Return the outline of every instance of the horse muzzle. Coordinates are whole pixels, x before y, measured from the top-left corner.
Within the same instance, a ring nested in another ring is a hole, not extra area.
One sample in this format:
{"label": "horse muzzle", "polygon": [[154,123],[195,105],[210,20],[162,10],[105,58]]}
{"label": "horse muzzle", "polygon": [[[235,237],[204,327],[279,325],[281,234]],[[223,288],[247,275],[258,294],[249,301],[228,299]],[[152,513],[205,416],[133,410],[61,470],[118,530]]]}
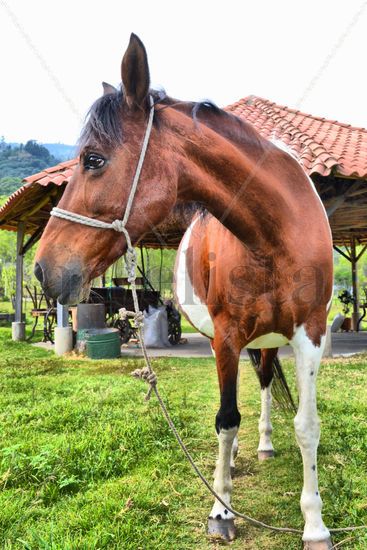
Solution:
{"label": "horse muzzle", "polygon": [[36,277],[42,285],[43,290],[48,298],[57,299],[60,304],[65,305],[77,304],[82,298],[83,294],[83,272],[81,266],[77,261],[63,266],[50,266],[45,261],[39,260],[35,265],[34,272]]}

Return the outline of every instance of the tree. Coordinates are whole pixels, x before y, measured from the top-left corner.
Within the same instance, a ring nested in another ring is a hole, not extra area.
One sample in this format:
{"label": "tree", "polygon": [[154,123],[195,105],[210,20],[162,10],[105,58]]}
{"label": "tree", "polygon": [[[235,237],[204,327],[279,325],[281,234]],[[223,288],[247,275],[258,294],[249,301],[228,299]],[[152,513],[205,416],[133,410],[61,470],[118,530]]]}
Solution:
{"label": "tree", "polygon": [[31,156],[39,158],[44,160],[48,162],[50,160],[51,156],[49,152],[44,146],[40,145],[34,140],[29,140],[24,147],[24,150],[30,154]]}

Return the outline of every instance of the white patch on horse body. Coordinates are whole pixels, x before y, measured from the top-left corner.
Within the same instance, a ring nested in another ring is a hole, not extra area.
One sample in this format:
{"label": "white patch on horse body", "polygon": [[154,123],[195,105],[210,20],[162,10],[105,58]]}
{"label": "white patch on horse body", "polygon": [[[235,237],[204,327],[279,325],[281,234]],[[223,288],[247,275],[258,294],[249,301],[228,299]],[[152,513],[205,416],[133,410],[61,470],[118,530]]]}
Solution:
{"label": "white patch on horse body", "polygon": [[285,345],[289,343],[289,340],[283,335],[279,333],[272,333],[274,332],[260,336],[249,343],[244,347],[258,349],[271,348],[280,347]]}
{"label": "white patch on horse body", "polygon": [[[227,429],[221,429],[218,435],[219,447],[219,453],[215,471],[213,488],[226,504],[230,505],[231,501],[232,486],[231,469],[230,471],[231,463],[232,451],[239,427],[234,427]],[[216,499],[211,511],[209,517],[214,519],[219,517],[223,519],[233,519],[234,515],[231,513]]]}
{"label": "white patch on horse body", "polygon": [[317,414],[316,395],[316,378],[325,342],[325,336],[322,337],[320,346],[315,346],[307,335],[305,329],[303,325],[297,327],[291,342],[296,358],[297,380],[299,395],[299,405],[297,414],[294,421],[296,436],[302,454],[304,474],[304,483],[301,498],[301,507],[305,522],[303,541],[321,541],[329,538],[330,534],[323,522],[321,514],[322,502],[319,494],[317,468],[317,450],[320,434],[320,422]]}
{"label": "white patch on horse body", "polygon": [[199,297],[196,295],[189,276],[186,263],[186,254],[188,249],[193,228],[198,219],[196,217],[185,233],[178,252],[178,260],[176,272],[176,292],[179,305],[192,324],[196,329],[210,338],[214,338],[214,325],[206,305],[200,301]]}
{"label": "white patch on horse body", "polygon": [[261,389],[261,412],[259,422],[259,433],[260,437],[259,442],[258,451],[273,451],[274,449],[272,444],[271,437],[273,429],[270,419],[271,408],[272,398],[271,389],[272,383],[270,383],[268,387]]}

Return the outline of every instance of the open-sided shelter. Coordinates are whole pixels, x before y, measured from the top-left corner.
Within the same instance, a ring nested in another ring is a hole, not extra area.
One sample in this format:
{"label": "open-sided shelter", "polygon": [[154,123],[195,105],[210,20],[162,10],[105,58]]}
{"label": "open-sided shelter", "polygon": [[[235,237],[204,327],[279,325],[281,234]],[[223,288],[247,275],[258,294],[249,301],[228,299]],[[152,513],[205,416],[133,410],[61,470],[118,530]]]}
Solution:
{"label": "open-sided shelter", "polygon": [[[327,119],[306,114],[255,96],[248,96],[224,109],[254,125],[263,136],[276,142],[282,142],[298,160],[314,183],[328,214],[333,236],[334,248],[351,262],[354,300],[354,318],[358,319],[358,296],[357,263],[367,248],[367,130]],[[25,179],[23,186],[12,195],[0,210],[0,229],[17,231],[17,269],[16,320],[20,321],[22,313],[22,259],[25,252],[39,239],[48,220],[50,211],[58,203],[79,160],[75,159],[57,165]],[[164,224],[144,237],[144,246],[156,248],[177,248],[189,220],[181,213],[172,215]],[[303,215],[307,216],[307,204]],[[357,254],[357,245],[362,247]]]}

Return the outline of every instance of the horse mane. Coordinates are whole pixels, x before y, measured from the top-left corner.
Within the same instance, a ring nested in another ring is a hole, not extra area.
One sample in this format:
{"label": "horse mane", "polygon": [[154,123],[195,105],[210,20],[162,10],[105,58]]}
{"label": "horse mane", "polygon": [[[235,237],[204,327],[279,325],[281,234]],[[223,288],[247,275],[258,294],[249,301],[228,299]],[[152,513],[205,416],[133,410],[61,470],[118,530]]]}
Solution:
{"label": "horse mane", "polygon": [[[165,108],[170,107],[183,112],[192,118],[195,123],[201,123],[215,130],[220,134],[243,146],[250,142],[252,146],[259,143],[259,136],[256,130],[248,123],[234,115],[223,110],[210,100],[195,102],[180,101],[167,96],[164,90],[151,90],[150,93],[156,105],[160,104],[162,108],[157,110],[154,119],[155,126],[159,128],[160,124],[159,112]],[[87,113],[86,120],[78,141],[79,152],[87,145],[99,145],[108,149],[112,150],[122,144],[123,138],[123,129],[121,122],[123,99],[124,91],[120,89],[113,93],[106,94],[96,100]],[[218,125],[218,119],[222,119],[222,123]]]}

